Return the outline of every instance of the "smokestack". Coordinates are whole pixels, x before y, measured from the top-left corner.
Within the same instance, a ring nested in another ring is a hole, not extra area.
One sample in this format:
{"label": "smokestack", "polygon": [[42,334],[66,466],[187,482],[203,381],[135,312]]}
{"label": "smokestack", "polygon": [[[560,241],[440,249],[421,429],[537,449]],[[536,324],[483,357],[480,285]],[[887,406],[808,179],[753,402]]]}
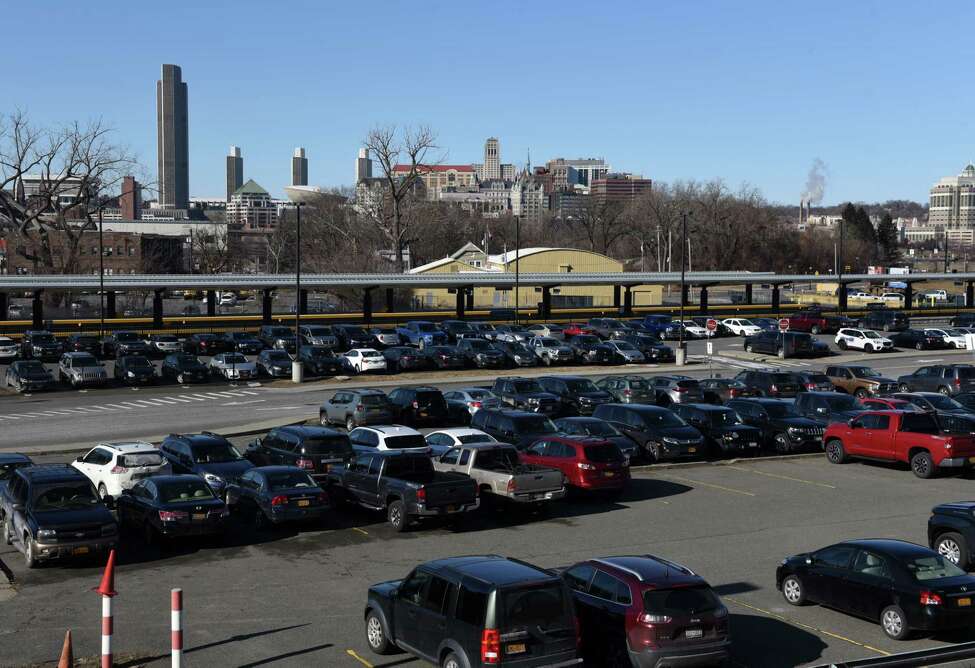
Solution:
{"label": "smokestack", "polygon": [[800,200],[799,213],[799,225],[801,226],[804,221],[803,216],[804,218],[804,210],[805,200],[801,198]]}

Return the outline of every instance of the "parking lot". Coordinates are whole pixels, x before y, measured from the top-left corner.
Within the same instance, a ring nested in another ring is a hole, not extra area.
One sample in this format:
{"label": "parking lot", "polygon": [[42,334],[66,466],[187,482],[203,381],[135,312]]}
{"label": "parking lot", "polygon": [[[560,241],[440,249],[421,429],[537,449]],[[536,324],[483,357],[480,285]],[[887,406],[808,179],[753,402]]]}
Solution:
{"label": "parking lot", "polygon": [[[774,569],[783,557],[854,537],[894,537],[924,543],[928,509],[937,503],[970,497],[971,480],[958,477],[922,481],[900,468],[866,464],[832,465],[817,457],[652,469],[635,474],[631,487],[618,503],[590,499],[561,502],[539,517],[512,514],[482,515],[461,533],[434,524],[396,535],[380,515],[359,511],[336,513],[326,526],[257,533],[237,526],[223,542],[179,545],[163,553],[130,540],[121,547],[117,580],[115,638],[117,655],[140,659],[127,665],[168,663],[168,589],[179,585],[185,591],[187,660],[193,665],[421,665],[419,661],[384,660],[369,653],[362,633],[362,610],[368,585],[403,576],[418,562],[450,554],[501,553],[550,567],[597,555],[654,553],[683,563],[706,577],[723,597],[731,613],[735,666],[803,665],[917,649],[958,638],[917,639],[901,643],[887,640],[877,625],[817,607],[791,608],[774,588]],[[77,656],[97,654],[99,601],[88,589],[97,585],[101,566],[88,564],[46,566],[29,572],[13,548],[2,546],[0,558],[13,581],[12,598],[0,606],[0,665],[17,665],[56,657],[65,629],[73,629]]]}

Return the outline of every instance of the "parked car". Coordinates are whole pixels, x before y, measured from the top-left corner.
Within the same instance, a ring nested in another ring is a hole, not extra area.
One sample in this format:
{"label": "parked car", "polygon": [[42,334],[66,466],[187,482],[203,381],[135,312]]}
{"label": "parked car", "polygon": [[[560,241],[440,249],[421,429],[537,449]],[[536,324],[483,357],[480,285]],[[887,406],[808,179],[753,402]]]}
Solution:
{"label": "parked car", "polygon": [[18,468],[22,468],[35,465],[30,457],[26,454],[11,452],[2,452],[0,455],[0,523],[4,520],[2,498],[7,484],[12,478],[14,473]]}
{"label": "parked car", "polygon": [[50,389],[54,387],[55,381],[53,376],[39,360],[17,360],[7,366],[5,374],[5,385],[21,393],[25,393]]}
{"label": "parked car", "polygon": [[346,351],[342,356],[350,369],[357,374],[365,373],[371,371],[386,371],[386,361],[382,354],[373,348],[356,348]]}
{"label": "parked car", "polygon": [[572,348],[561,341],[552,337],[544,337],[536,336],[529,339],[527,343],[528,347],[533,351],[543,365],[548,366],[555,364],[567,364],[575,361],[575,355]]}
{"label": "parked car", "polygon": [[566,485],[578,491],[608,493],[613,497],[619,496],[625,489],[630,477],[628,459],[618,447],[610,442],[596,437],[560,435],[538,439],[521,453],[521,462],[558,469],[564,478]]}
{"label": "parked car", "polygon": [[448,344],[448,339],[447,334],[442,331],[432,322],[426,321],[413,320],[407,322],[396,330],[402,344],[412,345],[422,349],[431,346]]}
{"label": "parked car", "polygon": [[49,332],[42,330],[27,330],[24,334],[21,340],[21,357],[24,359],[37,359],[43,361],[53,361],[58,360],[63,351],[62,344]]}
{"label": "parked car", "polygon": [[843,328],[855,326],[855,321],[845,316],[829,313],[814,309],[808,309],[791,314],[788,318],[790,331],[807,332],[814,334],[824,334],[837,332]]}
{"label": "parked car", "polygon": [[822,372],[812,371],[797,371],[796,374],[802,388],[806,391],[815,391],[830,392],[835,391],[835,387],[829,376]]}
{"label": "parked car", "polygon": [[[210,356],[228,351],[230,347],[226,340],[214,334],[198,333],[190,336],[183,341],[183,352],[186,353],[199,356]],[[140,354],[147,354],[146,350]]]}
{"label": "parked car", "polygon": [[258,377],[257,365],[253,362],[249,361],[245,356],[239,353],[219,353],[211,358],[209,365],[210,374],[221,376],[228,380],[246,380]]}
{"label": "parked car", "polygon": [[486,339],[477,338],[472,335],[461,338],[457,344],[457,349],[464,357],[467,365],[479,368],[501,368],[506,366],[506,355]]}
{"label": "parked car", "polygon": [[720,321],[734,336],[749,336],[757,334],[763,331],[761,327],[755,324],[747,318],[730,318]]}
{"label": "parked car", "polygon": [[108,509],[101,503],[91,482],[80,472],[66,465],[43,465],[17,468],[4,488],[0,503],[4,520],[2,531],[3,544],[12,545],[22,553],[27,567],[34,568],[42,562],[60,558],[83,557],[95,555],[102,557],[115,547],[118,539],[118,525]]}
{"label": "parked car", "polygon": [[531,336],[538,336],[549,337],[564,341],[565,339],[564,326],[552,323],[535,323],[527,326],[527,329]]}
{"label": "parked car", "polygon": [[432,457],[436,458],[453,448],[470,444],[481,443],[497,443],[496,439],[481,430],[466,427],[442,429],[426,434],[424,438]]}
{"label": "parked car", "polygon": [[912,471],[918,478],[931,478],[941,470],[957,470],[970,467],[975,458],[975,437],[970,434],[945,434],[933,414],[892,411],[868,411],[847,422],[832,423],[824,434],[824,444],[827,460],[835,464],[842,464],[852,457],[909,463]]}
{"label": "parked car", "polygon": [[277,325],[263,325],[258,332],[258,337],[266,349],[279,349],[287,351],[289,353],[294,353],[296,349],[296,335],[294,330],[288,327]]}
{"label": "parked car", "polygon": [[[64,348],[65,352],[85,352],[97,357],[103,354],[102,344],[96,336],[80,334],[72,334],[65,339]],[[3,342],[0,340],[0,358],[3,358]]]}
{"label": "parked car", "polygon": [[912,348],[916,350],[933,350],[942,349],[947,347],[942,337],[933,332],[928,332],[927,330],[911,329],[906,329],[895,333],[889,337],[895,348]]}
{"label": "parked car", "polygon": [[703,435],[706,444],[714,454],[726,455],[733,454],[756,455],[762,446],[762,434],[760,429],[745,424],[733,409],[704,403],[682,404],[673,407],[674,412]]}
{"label": "parked car", "polygon": [[147,357],[139,355],[128,355],[116,359],[113,368],[113,376],[116,381],[126,385],[149,385],[155,383],[158,377],[155,367]]}
{"label": "parked car", "polygon": [[628,463],[635,458],[639,457],[641,452],[635,441],[625,435],[611,423],[598,418],[582,416],[559,418],[553,422],[560,433],[571,436],[596,438],[610,442],[620,449]]}
{"label": "parked car", "polygon": [[675,354],[672,348],[664,344],[659,340],[652,336],[646,334],[631,332],[615,338],[616,341],[626,342],[634,347],[643,354],[645,362],[660,363],[672,361],[675,359]]}
{"label": "parked car", "polygon": [[616,403],[656,403],[656,393],[649,379],[641,376],[629,375],[616,375],[604,377],[594,383],[599,389],[607,391],[613,398]]}
{"label": "parked car", "polygon": [[330,507],[328,496],[307,471],[294,466],[274,465],[253,468],[247,471],[234,483],[227,486],[227,506],[253,521],[257,529],[289,523],[322,521]]}
{"label": "parked car", "polygon": [[632,331],[625,323],[615,318],[596,317],[598,318],[590,318],[588,322],[589,326],[596,335],[604,339],[617,338]]}
{"label": "parked car", "polygon": [[0,361],[9,362],[16,359],[20,353],[18,344],[13,340],[5,336],[0,336]]}
{"label": "parked car", "polygon": [[902,541],[873,539],[847,541],[814,551],[786,558],[776,570],[776,585],[788,603],[795,606],[817,603],[851,615],[879,622],[882,630],[891,639],[904,641],[914,630],[932,634],[970,627],[975,619],[968,591],[975,591],[975,579],[937,553],[925,547]]}
{"label": "parked car", "polygon": [[450,345],[427,345],[423,350],[429,360],[433,369],[450,370],[463,369],[466,365],[466,359],[464,355],[456,346]]}
{"label": "parked car", "polygon": [[565,568],[556,569],[572,592],[581,629],[582,645],[587,665],[652,667],[721,665],[729,660],[731,648],[728,610],[705,579],[684,566],[653,555],[608,557],[586,560]]}
{"label": "parked car", "polygon": [[61,356],[58,366],[58,375],[61,382],[70,384],[74,388],[93,386],[104,386],[108,381],[108,376],[103,363],[90,353],[78,352],[68,352]]}
{"label": "parked car", "polygon": [[941,338],[946,348],[963,349],[967,348],[965,336],[966,333],[961,329],[953,328],[944,329],[940,328],[927,328],[925,332],[935,336]]}
{"label": "parked car", "polygon": [[889,338],[883,337],[871,330],[867,330],[850,328],[841,328],[836,335],[834,341],[840,350],[855,349],[870,353],[875,352],[880,352],[884,350],[891,350],[893,347],[893,343]]}
{"label": "parked car", "polygon": [[825,373],[835,388],[842,392],[854,395],[859,398],[888,394],[897,389],[897,382],[884,376],[869,366],[863,365],[833,365],[826,368]]}
{"label": "parked car", "polygon": [[974,565],[973,558],[975,546],[975,502],[960,501],[936,505],[932,510],[928,522],[928,545],[948,561],[967,571]]}
{"label": "parked car", "polygon": [[434,468],[439,471],[450,471],[467,475],[477,483],[481,497],[481,503],[498,503],[503,502],[538,505],[563,498],[566,493],[563,473],[557,468],[530,462],[526,451],[520,455],[512,445],[494,442],[481,442],[457,446],[434,458]]}
{"label": "parked car", "polygon": [[121,495],[122,490],[131,488],[137,481],[156,475],[169,475],[172,471],[172,467],[155,445],[143,441],[102,442],[83,455],[76,458],[71,465],[89,479],[103,501],[110,502]]}
{"label": "parked car", "polygon": [[374,336],[370,334],[361,326],[348,324],[336,324],[331,327],[338,340],[338,350],[346,350],[354,348],[372,348],[376,346],[377,342]]}
{"label": "parked car", "polygon": [[580,664],[575,616],[571,596],[565,585],[551,572],[521,561],[492,555],[444,558],[421,564],[403,579],[380,583],[369,587],[364,615],[366,641],[373,653],[383,655],[404,651],[443,667],[454,668],[494,665],[527,668],[555,667],[564,668]]}
{"label": "parked car", "polygon": [[557,396],[544,390],[538,380],[532,378],[518,377],[497,377],[491,390],[506,405],[516,409],[551,415],[557,414],[560,409],[560,402]]}
{"label": "parked car", "polygon": [[781,333],[764,330],[756,334],[745,337],[743,345],[746,352],[760,354],[775,355],[781,358],[807,356],[818,356],[824,354],[822,348],[815,345],[816,341],[808,334],[793,332]]}
{"label": "parked car", "polygon": [[[292,357],[288,352],[282,349],[269,349],[261,351],[256,360],[256,367],[257,375],[264,375],[274,378],[290,378],[292,375]],[[232,356],[236,353],[228,353]]]}
{"label": "parked car", "polygon": [[591,415],[597,405],[604,403],[611,403],[614,399],[610,393],[597,387],[590,379],[582,376],[544,376],[537,379],[543,390],[554,395],[559,399],[560,407],[557,412],[561,415]]}
{"label": "parked car", "polygon": [[263,343],[255,334],[248,332],[228,332],[223,336],[224,344],[228,352],[236,352],[247,355],[255,355],[261,352],[265,348]]}
{"label": "parked car", "polygon": [[736,412],[745,424],[757,427],[761,430],[766,447],[770,447],[779,454],[786,454],[820,447],[824,431],[824,427],[815,421],[798,414],[790,401],[770,398],[731,399],[726,405]]}
{"label": "parked car", "polygon": [[616,358],[615,351],[604,342],[597,336],[592,334],[580,334],[568,338],[566,342],[569,347],[573,350],[576,360],[584,363],[607,364],[614,363]]}
{"label": "parked car", "polygon": [[652,462],[700,457],[704,455],[704,440],[700,432],[670,410],[657,406],[634,404],[614,404],[599,405],[592,416],[608,421],[622,433],[635,441],[641,449],[643,455]]}
{"label": "parked car", "polygon": [[779,398],[786,398],[795,397],[804,391],[802,381],[794,372],[774,371],[745,370],[738,373],[735,379],[741,382],[756,396],[763,396]]}
{"label": "parked car", "polygon": [[655,376],[649,379],[655,394],[655,404],[662,406],[669,406],[673,404],[701,402],[704,398],[699,381],[685,376],[673,375]]}
{"label": "parked car", "polygon": [[332,327],[325,325],[302,325],[299,329],[299,333],[302,344],[314,346],[323,346],[330,349],[336,349],[339,345],[339,339]]}
{"label": "parked car", "polygon": [[801,393],[797,395],[794,404],[795,411],[800,415],[816,422],[825,427],[832,423],[840,421],[848,421],[863,412],[863,406],[856,397],[849,395],[832,391],[825,392],[815,391]]}
{"label": "parked car", "polygon": [[327,492],[331,498],[358,505],[371,510],[384,511],[390,525],[397,532],[406,531],[411,523],[430,517],[439,517],[461,521],[464,514],[476,510],[479,506],[477,483],[468,476],[458,473],[436,471],[427,453],[404,450],[385,452],[379,450],[360,454],[346,465],[337,466],[329,472]]}
{"label": "parked car", "polygon": [[520,341],[504,341],[496,340],[494,344],[504,355],[507,365],[517,367],[533,367],[538,365],[539,361],[532,350]]}
{"label": "parked car", "polygon": [[224,532],[229,514],[226,504],[198,475],[180,474],[159,476],[140,480],[131,489],[124,489],[116,504],[120,524],[127,529],[141,532],[144,542],[150,545],[177,538],[219,535]]}
{"label": "parked car", "polygon": [[396,424],[392,425],[379,425],[355,428],[349,434],[350,441],[356,453],[376,451],[403,451],[429,454],[430,450],[421,433],[410,427]]}
{"label": "parked car", "polygon": [[337,390],[332,397],[322,402],[319,411],[320,423],[324,426],[336,424],[345,426],[349,432],[361,425],[386,424],[393,422],[395,418],[395,410],[384,392],[377,389]]}
{"label": "parked car", "polygon": [[408,346],[391,346],[382,351],[382,355],[386,361],[388,371],[398,373],[404,371],[424,370],[429,368],[431,364],[431,359],[416,348]]}
{"label": "parked car", "polygon": [[438,388],[430,386],[420,386],[416,387],[399,387],[392,390],[388,395],[389,402],[394,408],[397,421],[403,422],[410,425],[426,424],[441,425],[449,421],[448,406],[442,393]]}
{"label": "parked car", "polygon": [[902,331],[908,329],[910,325],[910,320],[905,314],[899,311],[884,308],[870,310],[859,320],[859,327],[871,330],[881,330],[885,332],[893,332]]}
{"label": "parked car", "polygon": [[447,390],[444,394],[444,398],[447,403],[449,416],[452,421],[461,424],[469,423],[471,416],[482,408],[500,408],[502,404],[501,399],[488,389],[474,387]]}
{"label": "parked car", "polygon": [[648,315],[643,318],[641,325],[645,328],[647,332],[661,339],[668,338],[668,332],[673,330],[671,317],[666,315]]}
{"label": "parked car", "polygon": [[897,388],[902,392],[927,391],[938,392],[950,396],[975,391],[975,366],[967,364],[950,364],[946,365],[927,365],[916,369],[913,373],[900,376],[896,379]]}
{"label": "parked car", "polygon": [[209,431],[196,434],[171,434],[163,439],[160,449],[163,455],[170,463],[175,474],[194,474],[202,477],[206,483],[218,496],[222,496],[227,484],[235,482],[243,472],[253,467],[227,439],[220,435]]}
{"label": "parked car", "polygon": [[510,443],[520,450],[525,448],[537,439],[556,434],[558,430],[548,417],[533,412],[505,409],[485,409],[476,412],[471,419],[471,427],[486,432],[500,442]]}
{"label": "parked car", "polygon": [[249,443],[244,453],[244,457],[257,467],[276,466],[296,467],[309,474],[317,481],[323,481],[332,466],[347,462],[354,456],[354,451],[348,434],[324,427],[297,425],[287,425],[271,429],[265,436],[257,438]]}
{"label": "parked car", "polygon": [[209,377],[209,370],[195,355],[183,353],[165,356],[161,366],[161,376],[165,379],[172,379],[181,384],[197,382],[206,382]]}
{"label": "parked car", "polygon": [[462,320],[445,320],[440,323],[440,328],[447,336],[447,342],[456,344],[461,340],[465,338],[473,338],[478,335],[472,326],[467,322]]}
{"label": "parked car", "polygon": [[302,345],[299,350],[297,360],[302,363],[304,371],[307,375],[319,377],[329,375],[337,375],[343,373],[344,365],[340,358],[333,353],[331,348],[318,345]]}
{"label": "parked car", "polygon": [[643,353],[633,344],[627,341],[618,339],[607,341],[602,344],[610,350],[613,357],[612,362],[623,364],[637,364],[644,363],[646,359]]}
{"label": "parked car", "polygon": [[702,378],[699,382],[704,402],[716,405],[721,405],[734,398],[757,396],[759,391],[748,387],[744,382],[736,378],[719,378]]}
{"label": "parked car", "polygon": [[176,336],[165,334],[153,334],[148,337],[145,342],[149,348],[149,354],[155,356],[161,357],[167,354],[182,352],[182,344]]}
{"label": "parked car", "polygon": [[509,342],[525,342],[534,335],[523,326],[514,324],[501,324],[496,326],[495,340]]}

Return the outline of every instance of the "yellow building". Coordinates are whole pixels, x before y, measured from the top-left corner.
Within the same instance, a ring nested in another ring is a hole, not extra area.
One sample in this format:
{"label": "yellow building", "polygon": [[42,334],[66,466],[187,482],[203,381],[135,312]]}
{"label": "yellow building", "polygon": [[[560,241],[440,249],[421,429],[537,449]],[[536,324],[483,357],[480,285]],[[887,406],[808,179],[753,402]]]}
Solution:
{"label": "yellow building", "polygon": [[[414,268],[410,274],[453,273],[475,273],[514,272],[516,260],[521,274],[536,273],[618,273],[623,271],[622,262],[595,252],[569,248],[524,248],[517,255],[515,251],[489,255],[471,242],[452,255]],[[551,308],[612,308],[614,304],[614,286],[584,286],[567,285],[551,287]],[[496,308],[511,308],[515,306],[514,289],[504,290],[489,287],[475,287],[473,307],[477,309]],[[455,307],[456,295],[445,288],[417,288],[412,290],[414,304],[421,308],[447,309]],[[646,285],[632,288],[633,306],[660,305],[662,297],[662,287]],[[528,286],[520,288],[519,301],[522,308],[533,308],[542,300],[541,287]]]}

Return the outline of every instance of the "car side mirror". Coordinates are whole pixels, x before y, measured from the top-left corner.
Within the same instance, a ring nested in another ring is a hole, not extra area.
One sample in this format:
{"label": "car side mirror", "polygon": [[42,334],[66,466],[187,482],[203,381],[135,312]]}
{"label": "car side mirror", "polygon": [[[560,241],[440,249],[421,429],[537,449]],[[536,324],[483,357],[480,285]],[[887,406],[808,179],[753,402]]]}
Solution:
{"label": "car side mirror", "polygon": [[819,415],[825,415],[829,412],[828,411],[825,407],[820,407],[816,408],[816,413]]}
{"label": "car side mirror", "polygon": [[848,426],[852,429],[857,429],[862,428],[862,424],[852,419],[847,422]]}
{"label": "car side mirror", "polygon": [[123,496],[130,496],[132,493],[130,489],[122,489],[121,494]]}
{"label": "car side mirror", "polygon": [[83,456],[77,456],[74,461],[79,463],[83,461]]}
{"label": "car side mirror", "polygon": [[264,443],[263,439],[262,438],[258,438],[253,441],[251,445],[256,448],[262,447]]}
{"label": "car side mirror", "polygon": [[813,564],[813,560],[812,557],[806,557],[805,559],[805,563],[808,565],[812,565]]}

